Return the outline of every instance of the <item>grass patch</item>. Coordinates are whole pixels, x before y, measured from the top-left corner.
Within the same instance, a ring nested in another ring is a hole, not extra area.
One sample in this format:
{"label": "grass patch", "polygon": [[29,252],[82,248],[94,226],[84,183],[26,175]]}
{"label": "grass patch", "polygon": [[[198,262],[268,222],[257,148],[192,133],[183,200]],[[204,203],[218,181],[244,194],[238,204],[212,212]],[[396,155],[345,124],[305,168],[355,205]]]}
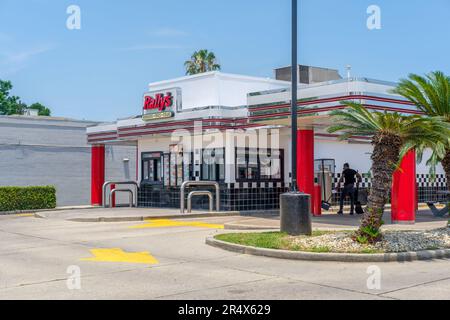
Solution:
{"label": "grass patch", "polygon": [[[217,235],[215,238],[221,241],[242,245],[262,248],[273,249],[299,251],[322,252],[330,252],[330,249],[326,247],[316,247],[307,249],[299,246],[292,241],[292,237],[285,233],[277,232],[267,232],[263,233],[233,233]],[[332,233],[334,233],[329,231],[313,231],[312,237],[316,237]]]}
{"label": "grass patch", "polygon": [[[237,244],[255,247],[271,249],[277,249],[299,251],[303,251],[303,248],[296,245],[292,242],[292,237],[285,233],[277,232],[267,232],[265,233],[233,233],[217,235],[215,238],[218,240]],[[317,237],[334,232],[322,231],[313,231],[312,237]],[[320,248],[316,249],[320,251]],[[324,250],[326,248],[321,248]]]}
{"label": "grass patch", "polygon": [[[318,253],[331,253],[332,251],[331,247],[324,246],[304,247],[293,241],[299,237],[292,237],[285,233],[277,232],[266,232],[264,233],[232,233],[222,234],[215,236],[216,239],[222,241],[242,245],[260,248],[282,250],[298,251]],[[382,252],[369,248],[364,248],[356,252],[353,251],[348,253],[376,254]],[[319,237],[327,234],[338,233],[333,231],[314,231],[312,237]],[[351,234],[351,231],[344,231],[344,233]],[[300,236],[304,238],[308,236]],[[343,234],[343,231],[338,232]]]}
{"label": "grass patch", "polygon": [[285,248],[288,243],[288,235],[284,233],[276,232],[270,232],[268,233],[237,233],[223,234],[216,236],[217,240],[233,243],[243,245],[263,248],[274,249],[280,249]]}
{"label": "grass patch", "polygon": [[332,250],[328,247],[324,246],[320,247],[314,247],[309,250],[308,251],[316,253],[330,253],[331,251]]}

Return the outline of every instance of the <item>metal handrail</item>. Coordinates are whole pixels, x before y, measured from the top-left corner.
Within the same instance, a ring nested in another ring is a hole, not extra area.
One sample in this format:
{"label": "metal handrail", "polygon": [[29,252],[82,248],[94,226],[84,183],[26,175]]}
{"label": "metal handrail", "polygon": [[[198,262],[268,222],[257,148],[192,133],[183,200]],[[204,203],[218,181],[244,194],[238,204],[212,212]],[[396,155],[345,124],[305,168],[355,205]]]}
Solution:
{"label": "metal handrail", "polygon": [[187,187],[194,186],[214,186],[216,190],[216,211],[220,211],[220,186],[218,182],[212,181],[187,181],[182,184],[180,191],[180,209],[181,213],[185,213],[185,190]]}
{"label": "metal handrail", "polygon": [[113,201],[112,200],[114,194],[120,192],[125,192],[129,193],[129,207],[132,208],[134,207],[134,203],[133,198],[134,198],[133,194],[133,190],[131,189],[113,189],[110,194],[109,199],[110,204],[112,204]]}
{"label": "metal handrail", "polygon": [[210,191],[193,191],[189,193],[187,203],[187,212],[190,213],[192,212],[192,198],[195,196],[208,196],[209,198],[209,211],[211,212],[214,210],[213,195]]}
{"label": "metal handrail", "polygon": [[108,206],[106,199],[107,199],[106,194],[107,196],[107,188],[111,185],[131,185],[135,186],[135,190],[134,197],[135,201],[134,202],[137,207],[138,201],[138,196],[139,186],[137,182],[133,181],[115,181],[117,182],[112,181],[108,181],[103,184],[102,193],[103,208],[108,208],[111,203]]}

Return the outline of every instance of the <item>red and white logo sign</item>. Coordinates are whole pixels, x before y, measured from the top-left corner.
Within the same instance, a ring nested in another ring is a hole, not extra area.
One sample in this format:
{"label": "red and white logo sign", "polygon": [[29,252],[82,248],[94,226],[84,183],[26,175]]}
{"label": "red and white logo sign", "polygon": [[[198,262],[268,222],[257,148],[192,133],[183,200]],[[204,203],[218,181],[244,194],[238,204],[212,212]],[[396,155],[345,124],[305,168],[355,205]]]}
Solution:
{"label": "red and white logo sign", "polygon": [[161,112],[165,111],[167,108],[171,108],[174,104],[174,98],[171,92],[167,92],[166,94],[159,93],[154,95],[154,96],[149,95],[144,97],[144,104],[143,108],[144,112],[150,110],[154,110],[156,109]]}
{"label": "red and white logo sign", "polygon": [[175,88],[146,93],[143,100],[143,121],[150,121],[169,118],[174,117],[175,113],[176,112],[181,110],[181,88]]}

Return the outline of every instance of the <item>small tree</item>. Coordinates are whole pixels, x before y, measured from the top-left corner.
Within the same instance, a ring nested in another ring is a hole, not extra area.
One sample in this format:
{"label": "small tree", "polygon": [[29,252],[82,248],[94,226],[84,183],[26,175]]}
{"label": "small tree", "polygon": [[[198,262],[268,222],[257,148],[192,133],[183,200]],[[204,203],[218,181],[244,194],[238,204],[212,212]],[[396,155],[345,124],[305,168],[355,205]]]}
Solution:
{"label": "small tree", "polygon": [[51,116],[51,112],[50,109],[39,103],[34,103],[27,108],[29,109],[33,109],[38,110],[38,115],[41,116]]}
{"label": "small tree", "polygon": [[450,135],[450,125],[438,117],[406,116],[398,113],[376,112],[370,112],[361,104],[350,102],[344,102],[348,109],[333,112],[332,116],[335,123],[327,130],[331,133],[341,132],[340,139],[347,139],[353,136],[367,136],[372,138],[373,152],[371,157],[372,163],[372,185],[368,200],[368,204],[359,229],[355,237],[359,242],[368,242],[372,243],[381,240],[380,229],[383,223],[382,219],[385,207],[388,200],[392,185],[392,177],[401,159],[401,155],[418,146],[431,146],[435,143],[447,139]]}
{"label": "small tree", "polygon": [[[420,110],[430,116],[440,116],[450,123],[450,77],[441,72],[437,71],[429,74],[424,77],[416,74],[410,74],[408,79],[402,79],[396,88],[392,92],[401,95],[413,103]],[[450,137],[440,145],[431,148],[433,152],[431,157],[428,162],[431,168],[431,173],[434,174],[436,165],[441,161],[446,175],[448,188],[450,191]]]}
{"label": "small tree", "polygon": [[214,53],[204,49],[193,53],[190,60],[185,62],[186,74],[189,75],[193,75],[207,72],[212,71],[216,71],[221,70],[221,66],[217,62],[216,57]]}
{"label": "small tree", "polygon": [[10,92],[13,87],[10,81],[4,81],[0,80],[0,115],[20,115],[24,113],[26,109],[31,108],[29,109],[34,109],[38,110],[38,114],[41,116],[51,116],[51,111],[43,105],[39,103],[35,103],[28,107],[26,104],[21,101],[19,97],[15,96],[10,96]]}

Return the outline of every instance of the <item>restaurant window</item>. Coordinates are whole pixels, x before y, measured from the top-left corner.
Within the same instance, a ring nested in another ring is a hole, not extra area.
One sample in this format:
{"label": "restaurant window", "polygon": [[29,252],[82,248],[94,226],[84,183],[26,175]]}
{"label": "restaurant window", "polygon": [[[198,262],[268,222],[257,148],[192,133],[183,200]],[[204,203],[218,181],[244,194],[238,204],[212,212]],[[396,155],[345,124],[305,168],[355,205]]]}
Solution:
{"label": "restaurant window", "polygon": [[283,177],[283,162],[284,164],[283,150],[258,149],[240,148],[236,148],[236,181],[240,182],[245,181],[282,181]]}
{"label": "restaurant window", "polygon": [[142,153],[142,183],[158,184],[162,183],[163,175],[162,157],[162,153]]}
{"label": "restaurant window", "polygon": [[217,148],[215,149],[204,149],[202,153],[201,178],[201,180],[206,181],[225,181],[225,148]]}

